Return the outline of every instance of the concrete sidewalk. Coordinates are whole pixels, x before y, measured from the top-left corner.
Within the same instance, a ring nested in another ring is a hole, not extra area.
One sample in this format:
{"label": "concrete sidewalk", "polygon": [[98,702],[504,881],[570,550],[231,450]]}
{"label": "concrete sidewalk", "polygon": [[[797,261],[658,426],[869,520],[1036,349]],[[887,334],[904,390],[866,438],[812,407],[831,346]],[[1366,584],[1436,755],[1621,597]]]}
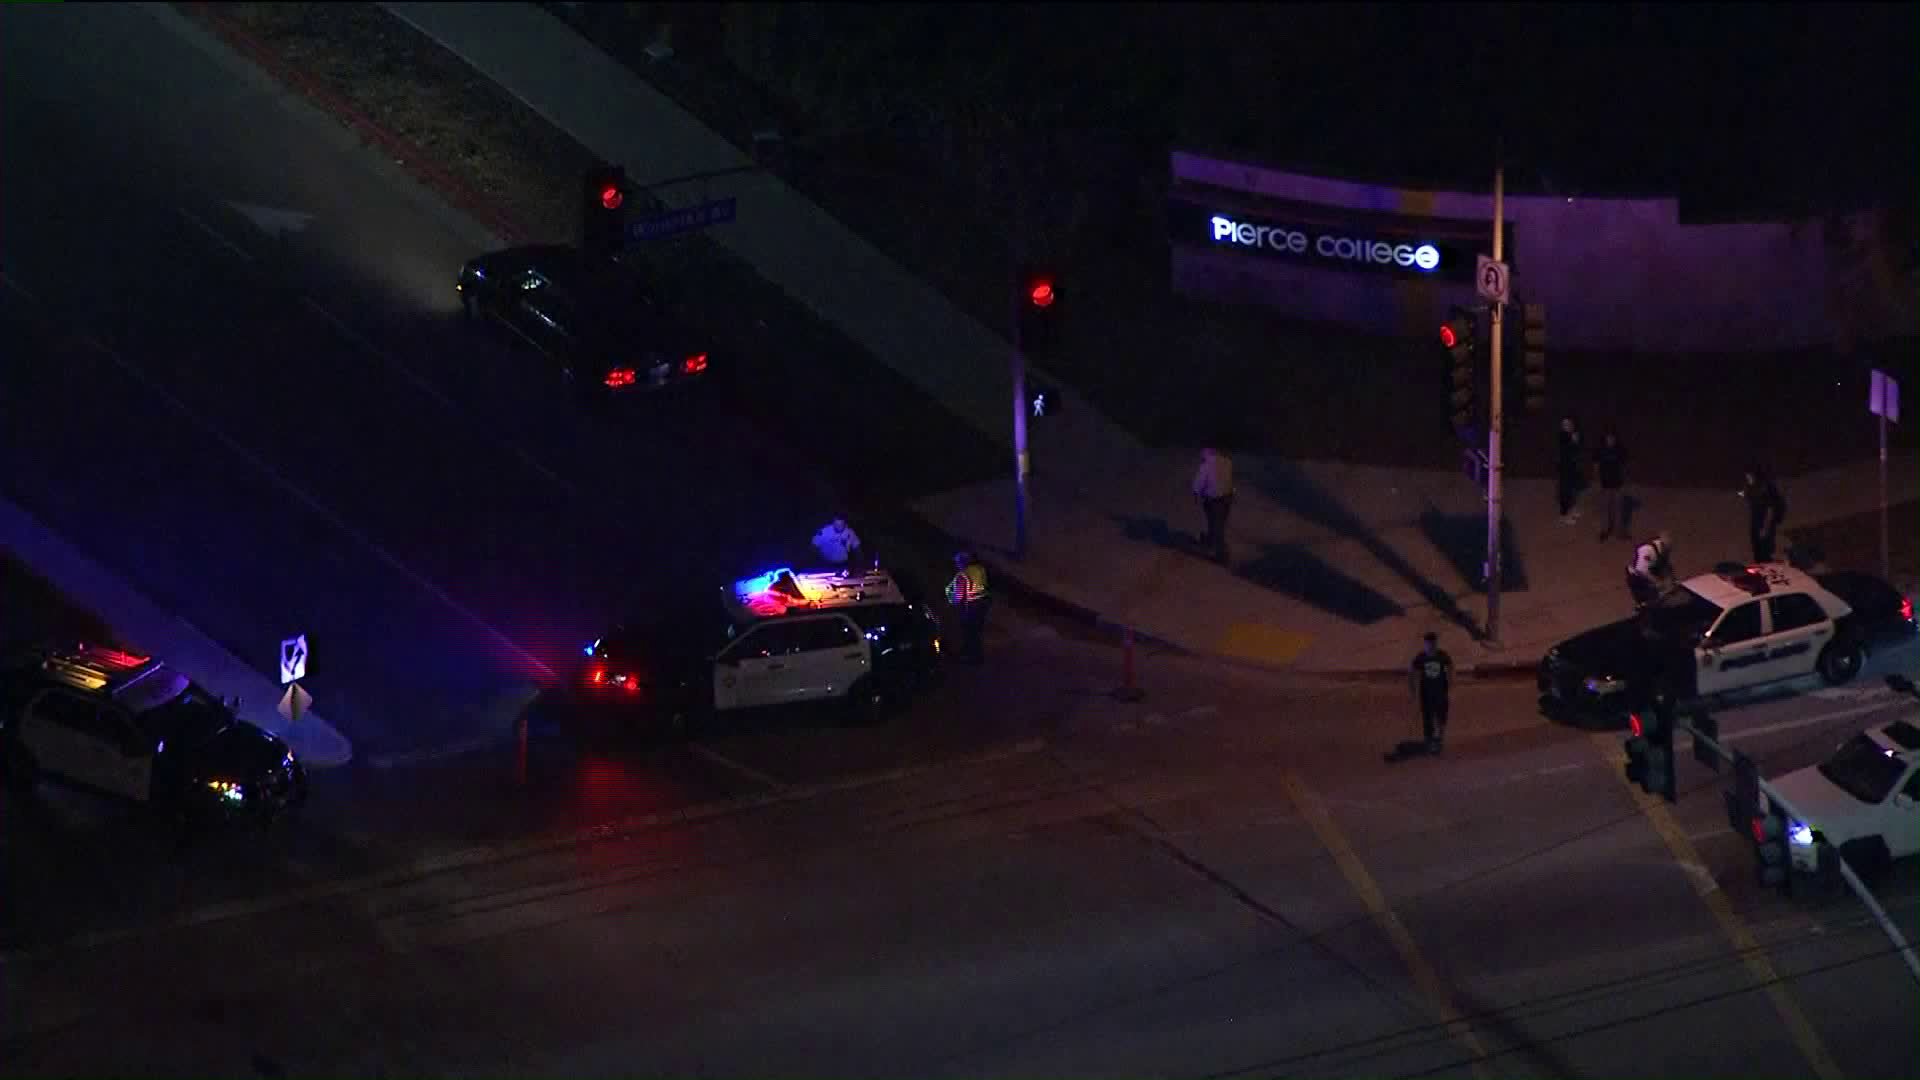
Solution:
{"label": "concrete sidewalk", "polygon": [[353,749],[347,738],[312,711],[291,725],[276,711],[283,689],[267,674],[247,665],[181,618],[164,610],[86,554],[78,550],[12,502],[0,498],[0,543],[79,605],[93,612],[122,635],[122,644],[154,656],[183,672],[215,695],[241,697],[240,717],[282,737],[312,769],[340,767],[352,761]]}
{"label": "concrete sidewalk", "polygon": [[[1016,564],[1009,555],[1013,532],[1010,484],[995,481],[923,499],[915,507],[942,529],[975,545],[1003,583],[1061,600],[1075,609],[1181,649],[1269,666],[1333,674],[1399,672],[1430,629],[1463,669],[1486,673],[1532,666],[1552,643],[1631,611],[1622,576],[1634,542],[1599,539],[1598,505],[1589,491],[1578,524],[1560,523],[1552,480],[1509,478],[1505,495],[1507,581],[1498,648],[1477,640],[1486,613],[1481,573],[1486,533],[1485,503],[1476,485],[1462,473],[1239,459],[1231,524],[1232,560],[1225,568],[1197,554],[1200,514],[1188,492],[1197,452],[1164,452],[1142,470],[1035,480],[1028,555]],[[1708,571],[1717,562],[1747,559],[1745,505],[1727,489],[1632,488],[1637,503],[1629,536],[1637,540],[1664,528],[1674,536],[1676,565],[1683,575]],[[1791,525],[1799,526],[1870,510],[1878,505],[1877,463],[1865,462],[1786,480]],[[1920,494],[1920,461],[1890,462],[1889,496],[1896,504]]]}

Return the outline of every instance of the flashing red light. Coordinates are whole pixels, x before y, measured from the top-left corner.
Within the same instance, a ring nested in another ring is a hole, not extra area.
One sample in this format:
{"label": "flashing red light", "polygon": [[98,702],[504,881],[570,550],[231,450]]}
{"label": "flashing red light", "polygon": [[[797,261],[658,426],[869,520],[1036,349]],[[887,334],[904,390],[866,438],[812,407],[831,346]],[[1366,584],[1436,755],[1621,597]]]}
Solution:
{"label": "flashing red light", "polygon": [[603,380],[605,385],[610,388],[619,388],[633,385],[637,378],[635,370],[631,368],[617,368],[609,371]]}
{"label": "flashing red light", "polygon": [[591,682],[597,685],[602,684],[605,680],[606,674],[604,669],[596,668],[591,672]]}
{"label": "flashing red light", "polygon": [[601,189],[599,197],[601,205],[608,211],[618,210],[624,201],[624,196],[619,186],[612,183],[606,183]]}
{"label": "flashing red light", "polygon": [[1633,713],[1629,716],[1631,733],[1635,737],[1644,737],[1644,730],[1643,723],[1640,717],[1637,713]]}
{"label": "flashing red light", "polygon": [[682,369],[685,374],[698,374],[704,372],[708,365],[708,356],[705,352],[687,357],[683,362]]}
{"label": "flashing red light", "polygon": [[1039,279],[1030,286],[1029,293],[1030,302],[1037,308],[1048,308],[1055,302],[1056,296],[1054,288],[1049,280]]}
{"label": "flashing red light", "polygon": [[1443,324],[1440,329],[1440,339],[1443,347],[1451,349],[1457,346],[1459,338],[1452,324]]}
{"label": "flashing red light", "polygon": [[98,647],[87,647],[83,645],[82,650],[89,659],[96,659],[109,665],[130,669],[147,663],[150,657],[110,648]]}
{"label": "flashing red light", "polygon": [[639,687],[639,679],[637,674],[629,673],[626,677],[625,687],[626,691],[630,694],[638,693]]}

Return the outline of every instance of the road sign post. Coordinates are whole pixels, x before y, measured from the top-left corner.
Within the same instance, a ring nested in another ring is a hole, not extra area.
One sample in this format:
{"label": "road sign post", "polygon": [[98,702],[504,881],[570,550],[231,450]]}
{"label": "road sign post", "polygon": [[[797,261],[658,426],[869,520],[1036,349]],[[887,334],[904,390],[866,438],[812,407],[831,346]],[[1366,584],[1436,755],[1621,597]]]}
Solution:
{"label": "road sign post", "polygon": [[1510,268],[1498,258],[1499,243],[1496,239],[1496,255],[1492,257],[1481,255],[1477,257],[1476,284],[1478,295],[1492,304],[1504,305],[1510,301]]}
{"label": "road sign post", "polygon": [[1501,552],[1501,524],[1503,396],[1502,349],[1503,310],[1507,285],[1507,268],[1503,261],[1504,169],[1497,159],[1494,181],[1492,258],[1481,262],[1482,273],[1476,277],[1483,291],[1488,285],[1498,285],[1500,297],[1490,300],[1491,339],[1490,343],[1489,432],[1487,458],[1487,612],[1485,628],[1485,646],[1499,648],[1499,604],[1502,581]]}
{"label": "road sign post", "polygon": [[1891,579],[1888,515],[1888,423],[1899,420],[1899,387],[1897,381],[1885,372],[1875,368],[1872,372],[1870,388],[1870,412],[1878,418],[1880,533],[1880,550],[1883,578]]}

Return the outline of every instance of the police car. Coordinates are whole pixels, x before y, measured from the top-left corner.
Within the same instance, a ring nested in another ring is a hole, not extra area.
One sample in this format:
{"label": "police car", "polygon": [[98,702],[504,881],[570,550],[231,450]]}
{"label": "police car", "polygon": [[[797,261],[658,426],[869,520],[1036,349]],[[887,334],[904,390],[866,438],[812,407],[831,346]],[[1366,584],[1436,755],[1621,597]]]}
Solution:
{"label": "police car", "polygon": [[267,821],[306,801],[308,775],[283,740],[233,715],[238,702],[223,701],[156,659],[116,649],[83,645],[70,650],[45,650],[19,656],[0,666],[0,760],[10,785],[29,790],[44,776],[181,814],[195,820],[241,816]]}
{"label": "police car", "polygon": [[1817,870],[1817,842],[1823,840],[1837,848],[1850,865],[1867,874],[1876,871],[1894,859],[1920,854],[1920,728],[1903,719],[1857,734],[1822,763],[1770,781],[1786,803],[1806,819],[1793,818],[1788,821],[1788,849],[1797,870]]}
{"label": "police car", "polygon": [[1719,696],[1816,674],[1829,684],[1847,683],[1860,672],[1869,649],[1914,635],[1915,623],[1912,601],[1872,575],[1850,572],[1813,575],[1777,562],[1734,568],[1689,578],[1640,615],[1585,632],[1550,649],[1537,669],[1541,709],[1554,718],[1623,721],[1629,710],[1659,683],[1685,701]]}
{"label": "police car", "polygon": [[629,710],[684,730],[708,714],[819,702],[838,703],[860,716],[876,716],[891,702],[908,697],[936,676],[941,646],[937,617],[924,600],[886,571],[801,571],[785,566],[732,583],[721,590],[720,603],[664,618],[632,620],[585,647],[585,658],[572,680],[574,704]]}

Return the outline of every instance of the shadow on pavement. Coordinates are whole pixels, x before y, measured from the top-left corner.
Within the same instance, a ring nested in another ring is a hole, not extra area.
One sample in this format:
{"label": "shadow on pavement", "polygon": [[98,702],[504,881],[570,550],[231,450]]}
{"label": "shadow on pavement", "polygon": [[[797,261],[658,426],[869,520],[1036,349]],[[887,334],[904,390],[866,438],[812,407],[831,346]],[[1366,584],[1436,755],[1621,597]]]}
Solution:
{"label": "shadow on pavement", "polygon": [[[1486,549],[1486,516],[1482,514],[1456,515],[1429,509],[1420,516],[1420,528],[1430,543],[1445,556],[1462,581],[1470,588],[1478,588],[1482,583]],[[1517,550],[1514,530],[1510,519],[1502,518],[1501,529],[1502,592],[1524,591],[1529,588],[1524,562]]]}
{"label": "shadow on pavement", "polygon": [[1481,632],[1473,617],[1458,606],[1448,591],[1429,579],[1400,553],[1381,539],[1368,524],[1345,506],[1334,494],[1323,489],[1295,465],[1283,464],[1277,468],[1259,473],[1255,483],[1279,505],[1347,539],[1355,541],[1384,566],[1416,590],[1423,599],[1448,620],[1478,638]]}
{"label": "shadow on pavement", "polygon": [[1370,625],[1384,619],[1404,614],[1404,610],[1398,603],[1329,565],[1308,549],[1295,544],[1263,544],[1258,558],[1234,566],[1234,573],[1245,580],[1288,595],[1328,613],[1361,625]]}

